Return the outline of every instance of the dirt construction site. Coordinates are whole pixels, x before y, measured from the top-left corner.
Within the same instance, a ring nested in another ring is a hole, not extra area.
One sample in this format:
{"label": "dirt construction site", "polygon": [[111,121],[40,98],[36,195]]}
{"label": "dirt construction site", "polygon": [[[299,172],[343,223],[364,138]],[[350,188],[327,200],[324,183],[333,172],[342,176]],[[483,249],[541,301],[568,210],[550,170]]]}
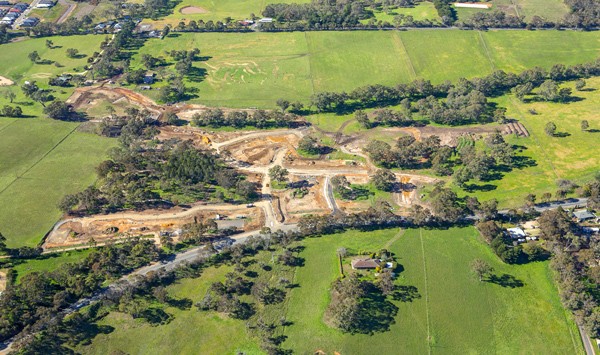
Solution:
{"label": "dirt construction site", "polygon": [[110,240],[140,236],[151,236],[158,240],[161,235],[172,237],[175,242],[181,235],[181,230],[184,225],[196,221],[200,222],[209,219],[214,219],[220,229],[234,227],[244,231],[259,229],[264,223],[264,215],[260,207],[221,205],[197,205],[189,208],[176,207],[168,210],[149,210],[141,212],[128,212],[68,219],[57,224],[47,237],[43,247],[47,249],[82,245],[93,242],[102,243]]}
{"label": "dirt construction site", "polygon": [[[369,208],[376,200],[370,197],[352,201],[338,199],[334,195],[330,180],[337,175],[344,175],[352,185],[366,185],[377,168],[363,151],[363,147],[376,137],[391,142],[403,135],[411,135],[418,141],[434,135],[439,136],[442,144],[454,146],[464,136],[477,140],[496,131],[524,136],[529,134],[520,122],[503,125],[452,128],[442,127],[383,127],[346,135],[341,133],[345,125],[337,132],[325,132],[314,127],[304,127],[295,129],[216,131],[199,127],[162,125],[157,138],[162,141],[171,140],[191,140],[198,149],[211,149],[217,152],[226,163],[243,173],[249,181],[256,182],[260,187],[262,198],[252,206],[227,204],[213,205],[195,205],[187,208],[177,207],[166,210],[149,210],[142,212],[129,212],[65,219],[56,224],[45,240],[44,248],[61,248],[86,244],[92,242],[101,243],[110,240],[135,236],[148,236],[160,243],[160,236],[169,235],[175,240],[180,236],[183,225],[208,219],[215,219],[220,229],[233,227],[243,232],[258,231],[264,226],[274,229],[286,229],[297,223],[300,217],[307,214],[320,215],[336,212],[357,212]],[[98,106],[106,103],[132,105],[149,110],[158,120],[166,112],[175,112],[180,119],[189,120],[193,114],[208,108],[198,105],[185,105],[163,106],[140,94],[127,89],[103,86],[78,88],[68,101],[76,109]],[[419,200],[418,191],[421,186],[434,183],[438,180],[427,176],[396,172],[397,191],[384,196],[398,214],[406,214],[410,206]],[[332,159],[328,153],[312,158],[303,157],[296,149],[303,136],[321,133],[335,142],[331,149],[344,154],[346,159]],[[289,172],[287,185],[276,184],[277,188],[273,186],[268,172],[274,165],[284,166]]]}

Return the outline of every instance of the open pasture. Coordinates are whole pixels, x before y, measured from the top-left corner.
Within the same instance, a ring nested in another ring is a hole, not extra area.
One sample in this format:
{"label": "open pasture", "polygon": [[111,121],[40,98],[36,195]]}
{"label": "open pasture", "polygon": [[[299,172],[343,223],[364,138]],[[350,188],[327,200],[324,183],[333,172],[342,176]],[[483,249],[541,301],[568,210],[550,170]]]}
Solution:
{"label": "open pasture", "polygon": [[188,80],[187,85],[198,89],[197,96],[193,101],[211,106],[272,108],[279,97],[307,102],[311,94],[322,91],[349,91],[366,84],[392,84],[411,81],[416,78],[425,78],[437,83],[462,77],[474,77],[488,74],[497,69],[516,71],[535,66],[549,67],[556,63],[573,64],[594,60],[600,55],[600,36],[597,32],[551,31],[491,31],[487,32],[448,30],[421,30],[417,31],[377,31],[225,34],[217,33],[191,34],[177,34],[164,40],[150,40],[134,57],[134,62],[141,67],[140,54],[164,55],[165,49],[190,49],[197,46],[208,60],[194,63],[198,74]]}
{"label": "open pasture", "polygon": [[[393,354],[415,354],[436,353],[453,354],[476,353],[521,353],[582,354],[582,349],[575,325],[560,304],[547,262],[516,266],[504,265],[480,239],[474,228],[455,228],[448,230],[404,230],[394,229],[370,232],[353,232],[307,239],[300,243],[306,247],[299,255],[305,259],[305,266],[298,268],[292,281],[299,285],[289,291],[288,299],[276,310],[292,324],[285,328],[283,347],[299,354],[327,353],[356,354],[370,353]],[[152,326],[118,312],[110,313],[100,324],[113,330],[109,333],[97,335],[90,346],[77,348],[84,354],[102,354],[121,351],[132,353],[163,352],[217,354],[240,352],[251,354],[262,353],[244,328],[244,323],[213,312],[201,312],[193,307],[187,311],[167,306],[166,311],[174,317],[169,324]],[[326,325],[322,319],[329,301],[331,284],[339,275],[336,252],[342,246],[350,252],[374,252],[386,247],[395,254],[400,267],[396,283],[403,296],[392,303],[399,310],[389,330],[372,334],[345,334]],[[199,278],[183,280],[168,288],[170,296],[176,299],[188,298],[195,303],[203,297],[211,282],[222,280],[231,267],[207,268]],[[498,278],[495,282],[481,282],[471,273],[470,264],[476,257],[491,263]]]}
{"label": "open pasture", "polygon": [[[482,199],[496,198],[506,207],[517,207],[523,204],[522,198],[532,192],[540,198],[542,194],[548,192],[553,194],[557,189],[556,182],[560,179],[567,179],[579,183],[591,180],[598,171],[600,164],[600,158],[597,153],[600,136],[600,114],[597,109],[600,105],[600,99],[597,93],[600,88],[600,78],[587,79],[587,88],[582,91],[575,91],[573,82],[562,85],[572,88],[576,101],[568,103],[556,103],[536,101],[522,103],[511,94],[498,99],[500,105],[507,107],[509,116],[517,119],[526,126],[532,137],[526,138],[510,137],[509,142],[515,145],[523,147],[522,155],[535,161],[535,165],[515,170],[504,175],[502,179],[493,181],[476,190],[475,194]],[[545,133],[545,125],[549,122],[555,122],[558,136],[552,137]],[[590,128],[585,132],[581,129],[581,120],[588,120]],[[532,114],[530,110],[537,113]]]}
{"label": "open pasture", "polygon": [[[314,353],[319,350],[329,353],[401,353],[412,354],[435,353],[457,354],[472,353],[582,353],[575,324],[566,318],[566,314],[560,303],[546,262],[519,266],[511,266],[501,263],[481,241],[473,228],[443,230],[409,230],[399,233],[397,229],[367,233],[351,232],[304,241],[306,248],[302,255],[306,260],[305,267],[298,269],[295,280],[301,286],[292,290],[287,318],[294,323],[286,331],[287,340],[283,345],[303,354]],[[341,246],[350,250],[373,251],[385,247],[395,253],[403,269],[396,284],[411,288],[412,301],[394,302],[399,309],[396,318],[389,331],[370,335],[356,335],[344,334],[325,325],[322,320],[329,300],[329,287],[338,274],[336,251]],[[503,284],[478,281],[470,272],[470,264],[475,257],[486,260],[496,269],[495,274],[511,281]]]}
{"label": "open pasture", "polygon": [[[105,158],[107,150],[117,142],[93,134],[81,133],[77,131],[78,124],[55,121],[45,118],[9,119],[0,132],[0,226],[2,233],[6,236],[9,247],[28,246],[36,246],[62,214],[56,206],[64,195],[82,190],[95,180],[95,167]],[[0,123],[8,119],[2,118]]]}

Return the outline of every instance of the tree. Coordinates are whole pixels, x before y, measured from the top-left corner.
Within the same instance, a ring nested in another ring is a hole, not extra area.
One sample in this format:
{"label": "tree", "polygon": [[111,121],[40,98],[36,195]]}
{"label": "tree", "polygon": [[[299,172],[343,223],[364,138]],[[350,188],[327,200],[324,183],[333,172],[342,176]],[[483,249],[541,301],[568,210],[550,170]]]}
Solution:
{"label": "tree", "polygon": [[546,101],[554,101],[559,99],[559,90],[558,86],[555,81],[551,80],[546,80],[540,85],[539,89],[539,93],[542,98]]}
{"label": "tree", "polygon": [[298,149],[305,152],[309,154],[319,154],[321,150],[321,149],[318,143],[317,139],[311,136],[304,136],[300,141],[298,147]]}
{"label": "tree", "polygon": [[589,122],[586,120],[582,120],[581,123],[581,127],[582,131],[585,131],[589,129]]}
{"label": "tree", "polygon": [[161,35],[161,39],[164,39],[170,32],[170,28],[167,24],[163,29]]}
{"label": "tree", "polygon": [[38,52],[36,51],[34,51],[28,54],[28,56],[29,60],[34,63],[37,63],[41,58]]}
{"label": "tree", "polygon": [[548,122],[545,127],[545,130],[546,134],[552,137],[555,136],[557,127],[556,126],[553,122]]}
{"label": "tree", "polygon": [[284,112],[290,107],[290,103],[288,100],[282,99],[278,99],[276,103],[279,108]]}
{"label": "tree", "polygon": [[16,98],[16,94],[13,91],[9,90],[7,90],[4,95],[5,98],[11,101],[9,102],[12,103],[14,102],[12,101]]}
{"label": "tree", "polygon": [[486,262],[480,259],[475,259],[471,264],[471,268],[474,273],[475,273],[479,280],[479,281],[483,281],[483,278],[487,276],[493,272],[493,268]]}
{"label": "tree", "polygon": [[67,104],[64,102],[56,100],[51,103],[46,107],[45,107],[43,111],[48,117],[59,120],[68,120],[70,115],[70,110]]}
{"label": "tree", "polygon": [[1,232],[0,233],[0,253],[4,253],[7,249],[6,244],[6,236],[5,238]]}
{"label": "tree", "polygon": [[355,118],[360,125],[365,128],[368,129],[372,127],[372,125],[369,119],[367,114],[364,111],[360,110],[355,113]]}
{"label": "tree", "polygon": [[289,174],[288,170],[284,168],[279,165],[274,166],[268,170],[269,177],[273,180],[274,180],[278,182],[284,182]]}
{"label": "tree", "polygon": [[47,48],[52,49],[54,46],[54,44],[52,40],[46,40],[46,42],[45,43]]}
{"label": "tree", "polygon": [[385,296],[389,295],[394,291],[395,287],[394,288],[392,273],[389,271],[385,271],[381,272],[377,281],[377,285],[378,287]]}
{"label": "tree", "polygon": [[387,169],[379,169],[372,178],[371,181],[379,191],[380,190],[389,192],[393,190],[396,181],[396,177],[394,173]]}
{"label": "tree", "polygon": [[69,58],[73,58],[77,57],[78,53],[79,53],[77,49],[73,48],[68,48],[66,51],[66,53]]}
{"label": "tree", "polygon": [[582,91],[582,90],[586,85],[586,81],[583,79],[578,79],[575,83],[575,87],[577,91]]}

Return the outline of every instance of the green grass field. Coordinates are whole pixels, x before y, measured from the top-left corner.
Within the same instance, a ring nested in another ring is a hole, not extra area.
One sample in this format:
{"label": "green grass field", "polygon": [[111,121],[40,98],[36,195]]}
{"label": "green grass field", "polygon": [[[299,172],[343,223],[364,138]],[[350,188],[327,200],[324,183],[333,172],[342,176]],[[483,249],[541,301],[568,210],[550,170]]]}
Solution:
{"label": "green grass field", "polygon": [[[155,21],[147,19],[143,22],[151,24],[157,28],[166,24],[176,25],[181,21],[188,22],[191,20],[200,21],[198,20],[208,21],[208,20],[225,22],[226,17],[237,21],[251,18],[251,13],[260,19],[265,6],[271,3],[307,3],[311,0],[247,0],[243,1],[233,0],[183,0],[174,8],[173,13],[165,17]],[[198,8],[195,13],[183,13],[181,10],[190,7]],[[133,0],[132,3],[144,1]]]}
{"label": "green grass field", "polygon": [[150,40],[134,57],[134,65],[139,65],[140,54],[164,55],[165,48],[173,49],[200,48],[203,56],[211,57],[206,61],[194,63],[196,67],[207,71],[203,81],[188,81],[187,85],[198,88],[198,97],[192,101],[214,106],[272,108],[279,97],[307,102],[312,92],[349,90],[368,84],[392,84],[410,81],[418,77],[429,79],[436,83],[460,78],[487,75],[495,69],[518,71],[535,66],[549,67],[556,63],[573,64],[594,60],[600,53],[600,35],[596,32],[552,31],[491,31],[487,32],[418,30],[401,32],[380,31],[222,34],[218,33],[194,34],[182,34],[162,40]]}
{"label": "green grass field", "polygon": [[[572,83],[563,85],[573,88],[574,94],[580,101],[565,104],[541,102],[522,103],[511,95],[500,98],[497,102],[508,108],[508,116],[520,120],[532,135],[528,138],[510,137],[509,143],[526,147],[522,154],[536,161],[535,166],[515,170],[505,175],[502,180],[489,182],[497,188],[490,191],[479,191],[475,194],[482,199],[496,198],[506,207],[522,206],[524,196],[532,192],[540,196],[545,192],[553,193],[557,190],[556,180],[567,179],[580,183],[591,180],[598,171],[600,160],[597,150],[600,133],[592,130],[600,130],[600,114],[597,109],[600,103],[597,93],[600,88],[600,78],[587,79],[589,91],[575,91]],[[549,137],[543,129],[550,120],[558,126],[557,132],[569,134],[564,137]],[[580,127],[581,120],[588,120],[591,131],[582,131]],[[539,114],[531,115],[530,109],[534,110]]]}
{"label": "green grass field", "polygon": [[[298,353],[307,354],[322,350],[329,354],[335,352],[343,353],[421,354],[431,352],[450,354],[479,353],[583,353],[573,321],[568,320],[558,298],[547,263],[538,263],[522,266],[510,266],[501,263],[479,239],[474,228],[430,231],[409,230],[398,236],[396,241],[389,245],[398,234],[397,230],[364,233],[352,232],[305,241],[306,248],[302,256],[306,258],[306,266],[298,270],[295,281],[302,286],[292,290],[287,318],[294,322],[285,333],[288,338],[284,345]],[[395,253],[404,270],[399,277],[399,284],[417,287],[420,297],[411,302],[396,302],[399,310],[396,322],[388,332],[371,335],[348,335],[327,327],[323,322],[324,311],[329,301],[328,287],[338,274],[335,253],[340,246],[355,250],[375,250],[385,246]],[[506,273],[523,282],[523,287],[512,288],[477,281],[470,273],[470,262],[476,258],[484,259],[494,266],[498,275]]]}
{"label": "green grass field", "polygon": [[[9,247],[36,246],[61,215],[56,206],[65,194],[79,191],[95,181],[94,167],[105,158],[107,151],[116,141],[77,131],[78,123],[64,122],[43,118],[42,105],[25,98],[20,89],[22,82],[35,80],[40,87],[48,88],[47,79],[65,72],[81,72],[87,58],[67,58],[66,48],[77,48],[82,54],[89,55],[98,50],[103,36],[49,37],[58,48],[50,49],[45,46],[46,38],[28,40],[4,45],[0,55],[0,75],[15,81],[13,86],[0,88],[0,105],[10,104],[3,94],[9,89],[18,95],[12,104],[21,106],[26,118],[0,118],[0,229],[7,238]],[[61,63],[60,67],[50,64],[34,64],[26,56],[34,50],[38,51],[43,60]],[[55,88],[54,96],[64,100],[72,93],[73,88]]]}
{"label": "green grass field", "polygon": [[562,0],[492,0],[487,2],[494,4],[491,10],[486,10],[462,8],[456,8],[457,14],[460,20],[465,20],[469,18],[475,13],[484,11],[487,12],[498,10],[502,11],[509,15],[516,16],[525,16],[525,21],[529,21],[534,16],[539,16],[551,21],[557,21],[563,19],[565,15],[570,11]]}
{"label": "green grass field", "polygon": [[[385,21],[389,22],[393,24],[394,17],[401,14],[407,16],[412,16],[414,20],[418,21],[427,20],[436,21],[440,21],[440,18],[435,7],[432,2],[425,1],[420,3],[413,7],[405,8],[398,8],[391,10],[387,13],[380,11],[374,11],[375,20],[380,21]],[[361,20],[362,23],[368,23],[370,20]]]}
{"label": "green grass field", "polygon": [[[115,353],[120,350],[130,354],[234,354],[241,352],[249,355],[262,353],[256,343],[248,337],[244,322],[211,312],[202,312],[194,307],[189,310],[182,310],[172,307],[168,307],[164,310],[175,317],[168,325],[152,326],[140,320],[134,320],[131,316],[121,313],[112,313],[100,323],[114,327],[114,331],[106,335],[98,335],[90,346],[78,349],[81,353],[90,354],[106,354]],[[169,295],[177,299],[188,298],[195,303],[201,300],[212,282],[223,280],[226,273],[232,271],[232,267],[221,267],[206,269],[198,279],[186,279],[168,288]]]}
{"label": "green grass field", "polygon": [[28,260],[24,260],[23,262],[18,264],[13,268],[17,273],[17,282],[24,276],[33,272],[40,272],[42,273],[56,270],[65,264],[79,262],[89,255],[92,249],[86,249],[88,250],[74,251],[70,251],[62,253],[44,255],[42,258]]}
{"label": "green grass field", "polygon": [[[319,349],[326,353],[357,354],[371,353],[390,354],[412,354],[437,353],[453,354],[476,353],[520,353],[583,354],[575,325],[560,304],[547,262],[518,266],[504,265],[482,242],[474,228],[444,230],[390,230],[370,232],[353,232],[308,239],[300,243],[307,248],[300,255],[305,258],[305,266],[297,269],[293,282],[300,286],[291,290],[285,303],[277,306],[293,324],[285,328],[286,339],[282,346],[299,354],[313,354]],[[406,302],[392,301],[400,309],[390,330],[372,335],[356,335],[344,334],[325,325],[323,318],[329,299],[329,287],[338,274],[336,251],[340,246],[352,251],[376,251],[384,247],[394,252],[403,270],[396,281],[398,285],[416,287],[415,299]],[[236,321],[212,312],[166,308],[175,317],[171,323],[154,327],[118,312],[112,313],[100,323],[115,328],[110,334],[98,335],[89,347],[78,348],[82,353],[103,354],[119,351],[130,353],[224,354],[239,351],[249,354],[260,353],[255,342],[247,335],[243,321]],[[210,282],[222,280],[229,267],[207,268],[199,279],[188,279],[168,288],[170,295],[176,298],[190,298],[194,303],[202,298]],[[498,276],[504,275],[515,284],[523,283],[521,287],[509,287],[487,282],[479,282],[469,269],[474,258],[481,258],[493,265]]]}
{"label": "green grass field", "polygon": [[85,188],[95,180],[95,168],[105,157],[108,149],[116,144],[116,141],[91,134],[76,132],[79,124],[55,121],[45,118],[11,119],[12,123],[6,125],[0,131],[0,207],[0,228],[8,240],[9,247],[36,246],[62,214],[56,206],[65,194],[77,192]]}

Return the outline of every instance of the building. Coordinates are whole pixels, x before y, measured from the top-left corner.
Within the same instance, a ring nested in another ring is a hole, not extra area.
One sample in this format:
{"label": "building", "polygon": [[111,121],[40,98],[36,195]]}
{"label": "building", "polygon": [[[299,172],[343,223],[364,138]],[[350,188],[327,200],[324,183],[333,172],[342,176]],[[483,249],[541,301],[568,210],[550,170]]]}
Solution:
{"label": "building", "polygon": [[260,23],[271,23],[273,22],[273,18],[263,18],[258,21]]}
{"label": "building", "polygon": [[155,79],[155,74],[153,73],[147,72],[143,78],[143,83],[149,85],[154,83]]}
{"label": "building", "polygon": [[526,234],[521,228],[515,227],[517,228],[511,228],[507,229],[508,234],[509,234],[512,239],[517,239],[517,240],[521,239],[525,239],[527,235]]}
{"label": "building", "polygon": [[488,9],[492,7],[492,3],[480,3],[466,2],[462,3],[456,2],[458,3],[454,3],[454,6],[458,8],[465,8],[484,9]]}
{"label": "building", "polygon": [[40,0],[36,6],[36,8],[50,8],[54,6],[55,4],[54,0]]}
{"label": "building", "polygon": [[8,1],[0,1],[0,6],[5,6],[3,7],[10,6],[13,4]]}
{"label": "building", "polygon": [[380,261],[378,260],[369,258],[367,259],[356,259],[351,262],[352,268],[356,270],[364,270],[375,269],[381,265],[379,265]]}
{"label": "building", "polygon": [[582,222],[596,218],[596,216],[591,212],[587,210],[580,210],[582,211],[577,211],[573,212],[573,216],[577,219],[577,221],[581,223]]}
{"label": "building", "polygon": [[34,17],[29,17],[31,18],[27,18],[21,23],[20,27],[32,27],[36,26],[39,22],[39,19]]}

